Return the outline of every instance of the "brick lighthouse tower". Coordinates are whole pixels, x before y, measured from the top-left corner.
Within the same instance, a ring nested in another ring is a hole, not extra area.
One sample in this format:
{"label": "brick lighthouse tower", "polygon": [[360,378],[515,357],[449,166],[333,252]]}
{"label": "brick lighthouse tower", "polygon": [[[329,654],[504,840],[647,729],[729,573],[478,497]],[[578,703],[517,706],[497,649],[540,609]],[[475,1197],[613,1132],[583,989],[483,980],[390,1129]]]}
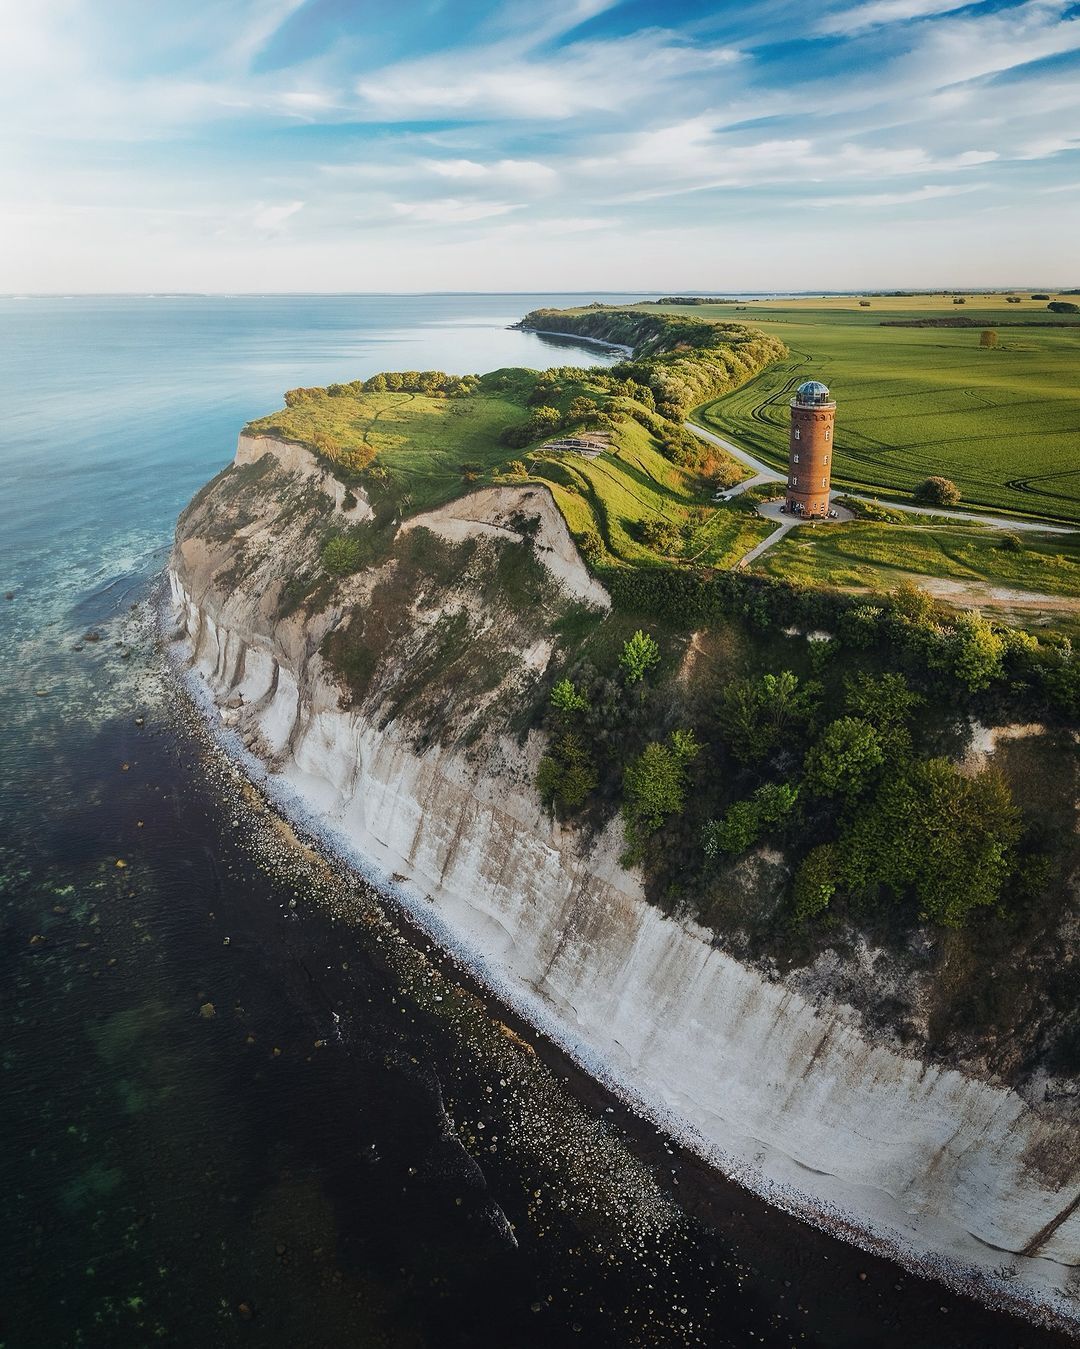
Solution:
{"label": "brick lighthouse tower", "polygon": [[836,404],[831,400],[828,386],[816,381],[808,381],[799,386],[791,403],[788,479],[785,506],[788,512],[805,517],[828,517],[829,511],[833,432]]}

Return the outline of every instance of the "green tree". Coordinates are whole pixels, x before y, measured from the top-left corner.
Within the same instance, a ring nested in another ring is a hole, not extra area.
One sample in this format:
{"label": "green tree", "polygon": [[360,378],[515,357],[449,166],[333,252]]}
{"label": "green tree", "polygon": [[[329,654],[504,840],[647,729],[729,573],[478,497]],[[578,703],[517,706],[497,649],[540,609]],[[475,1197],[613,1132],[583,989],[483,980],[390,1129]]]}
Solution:
{"label": "green tree", "polygon": [[647,672],[660,662],[660,649],[653,637],[638,629],[625,644],[619,658],[619,663],[624,670],[627,683],[632,685],[641,681]]}
{"label": "green tree", "polygon": [[804,921],[827,908],[838,886],[839,878],[837,847],[832,843],[825,843],[813,848],[802,861],[796,873],[793,890],[793,900],[795,916]]}
{"label": "green tree", "polygon": [[886,777],[873,802],[863,807],[838,847],[840,876],[846,888],[866,893],[881,885],[899,895],[911,889],[923,918],[951,927],[960,927],[974,909],[997,903],[1014,864],[1013,850],[1020,834],[1020,818],[1003,777],[992,769],[968,779],[944,758],[916,761],[903,772]]}
{"label": "green tree", "polygon": [[929,477],[915,489],[914,497],[918,501],[931,506],[946,507],[955,506],[961,499],[961,494],[955,483],[944,477],[935,475]]}
{"label": "green tree", "polygon": [[906,724],[923,700],[921,695],[911,690],[902,674],[889,672],[878,679],[864,672],[845,679],[845,707],[850,714],[867,722],[880,732]]}
{"label": "green tree", "polygon": [[957,617],[946,650],[955,677],[972,693],[988,689],[992,683],[1004,677],[1004,658],[1006,643],[1004,636],[976,611],[972,610]]}
{"label": "green tree", "polygon": [[547,435],[559,429],[562,424],[562,416],[557,408],[549,405],[543,405],[535,408],[529,422],[529,426],[535,437]]}
{"label": "green tree", "polygon": [[1073,302],[1063,301],[1051,301],[1047,306],[1048,311],[1056,313],[1075,313],[1080,312],[1080,306]]}
{"label": "green tree", "polygon": [[725,740],[739,761],[750,763],[762,759],[789,739],[799,738],[812,713],[817,692],[813,685],[800,687],[798,678],[790,670],[776,674],[767,674],[756,680],[747,678],[736,680],[726,686],[721,696],[718,714]]}
{"label": "green tree", "polygon": [[830,723],[807,755],[805,772],[807,786],[816,795],[826,797],[840,795],[850,799],[865,791],[885,759],[878,731],[867,721],[854,717],[844,717]]}
{"label": "green tree", "polygon": [[536,785],[542,798],[547,804],[572,809],[578,808],[595,788],[599,780],[595,764],[581,737],[572,731],[567,731],[553,743],[550,753],[541,760],[537,770]]}
{"label": "green tree", "polygon": [[585,396],[577,396],[571,402],[569,406],[566,419],[568,424],[580,424],[587,427],[592,426],[599,411],[599,405],[592,399]]}
{"label": "green tree", "polygon": [[589,710],[590,705],[586,696],[578,691],[574,683],[568,678],[564,678],[556,682],[552,690],[550,700],[552,706],[558,711],[565,714],[572,714]]}
{"label": "green tree", "polygon": [[690,732],[674,732],[668,743],[651,742],[639,756],[626,766],[623,781],[623,811],[631,836],[654,832],[671,815],[680,813],[684,807],[686,778],[688,765],[700,750]]}

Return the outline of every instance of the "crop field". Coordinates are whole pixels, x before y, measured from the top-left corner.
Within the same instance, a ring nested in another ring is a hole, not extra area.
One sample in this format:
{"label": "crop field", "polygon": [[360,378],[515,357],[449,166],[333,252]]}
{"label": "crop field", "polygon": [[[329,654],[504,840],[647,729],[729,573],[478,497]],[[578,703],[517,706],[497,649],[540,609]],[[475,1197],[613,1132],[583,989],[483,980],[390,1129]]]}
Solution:
{"label": "crop field", "polygon": [[[786,462],[788,401],[796,385],[812,377],[828,383],[837,401],[834,481],[904,498],[926,477],[936,473],[956,481],[965,505],[1068,521],[1080,521],[1080,316],[1054,316],[1042,300],[1008,304],[1003,297],[968,296],[965,306],[954,306],[951,297],[872,298],[867,309],[856,299],[772,301],[693,306],[675,312],[746,321],[783,339],[792,355],[736,391],[698,410],[696,419],[779,467]],[[972,328],[910,328],[881,326],[883,320],[951,319],[960,316],[977,323]],[[981,330],[997,325],[997,347],[980,347]],[[1027,320],[1051,326],[1004,327]]]}

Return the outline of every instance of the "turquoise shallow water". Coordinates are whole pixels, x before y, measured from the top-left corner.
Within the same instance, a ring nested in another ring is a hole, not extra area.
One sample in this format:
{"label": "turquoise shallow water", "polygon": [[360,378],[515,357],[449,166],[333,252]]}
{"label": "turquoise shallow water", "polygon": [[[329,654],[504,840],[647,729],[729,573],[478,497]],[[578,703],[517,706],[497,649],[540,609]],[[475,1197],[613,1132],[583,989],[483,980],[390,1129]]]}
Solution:
{"label": "turquoise shallow water", "polygon": [[[207,740],[168,672],[158,643],[153,598],[176,516],[191,494],[229,459],[242,422],[278,405],[283,389],[401,368],[468,370],[565,362],[567,349],[505,327],[528,309],[575,296],[0,299],[0,560],[0,724],[0,1193],[0,1345],[402,1345],[459,1346],[658,1345],[1031,1345],[1056,1342],[786,1220],[680,1156],[484,999],[422,942],[406,939],[376,896],[318,855],[300,852]],[[577,349],[576,363],[606,359]]]}

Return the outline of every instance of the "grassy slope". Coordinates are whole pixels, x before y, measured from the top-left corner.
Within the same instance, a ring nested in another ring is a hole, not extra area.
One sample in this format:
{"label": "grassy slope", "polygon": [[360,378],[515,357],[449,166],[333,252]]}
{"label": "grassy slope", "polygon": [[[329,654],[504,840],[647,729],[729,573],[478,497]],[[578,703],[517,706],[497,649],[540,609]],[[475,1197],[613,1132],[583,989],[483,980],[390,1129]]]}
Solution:
{"label": "grassy slope", "polygon": [[[641,426],[627,418],[612,434],[613,452],[591,461],[572,455],[509,449],[498,442],[502,429],[527,420],[530,412],[525,400],[536,378],[528,371],[505,372],[506,387],[498,391],[491,376],[480,393],[456,399],[397,392],[365,393],[358,396],[322,396],[250,423],[249,430],[271,432],[309,444],[316,431],[329,435],[345,448],[367,444],[376,451],[376,463],[388,469],[408,494],[406,514],[427,510],[483,484],[500,481],[510,461],[528,460],[531,476],[548,483],[575,536],[595,528],[608,547],[608,562],[664,566],[666,561],[640,543],[635,530],[646,519],[660,519],[688,529],[687,555],[703,565],[728,566],[768,533],[770,527],[748,512],[717,511],[695,477],[672,463],[659,452],[656,440]],[[586,378],[584,382],[564,381],[556,403],[564,412],[576,395],[600,396]],[[466,461],[480,466],[479,477],[467,480],[459,468]]]}
{"label": "grassy slope", "polygon": [[1025,536],[1019,553],[1002,549],[998,532],[981,527],[892,525],[866,521],[840,525],[827,524],[794,530],[759,559],[753,570],[807,584],[827,584],[847,588],[887,588],[906,578],[921,575],[1080,599],[1080,539],[1070,536]]}
{"label": "grassy slope", "polygon": [[787,401],[794,386],[806,378],[824,378],[838,397],[835,480],[905,494],[927,475],[940,473],[957,481],[966,504],[1080,521],[1080,423],[1075,382],[1080,364],[1080,326],[999,328],[997,350],[979,348],[980,329],[884,328],[881,320],[965,316],[986,325],[1028,319],[1056,322],[1042,301],[1008,305],[1002,297],[970,297],[965,306],[954,306],[950,297],[875,298],[866,310],[854,299],[752,302],[676,309],[672,312],[749,321],[782,339],[793,353],[753,381],[702,410],[700,420],[782,467],[786,454]]}

